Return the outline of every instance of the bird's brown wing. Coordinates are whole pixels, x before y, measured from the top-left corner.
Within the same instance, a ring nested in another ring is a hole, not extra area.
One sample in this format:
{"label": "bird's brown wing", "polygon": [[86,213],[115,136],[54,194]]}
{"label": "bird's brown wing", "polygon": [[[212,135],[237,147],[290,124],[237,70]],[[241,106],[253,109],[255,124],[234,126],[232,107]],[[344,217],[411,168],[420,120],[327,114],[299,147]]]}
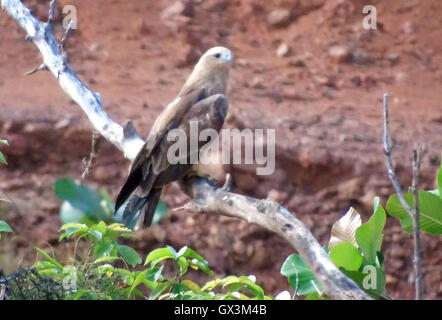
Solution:
{"label": "bird's brown wing", "polygon": [[[151,221],[161,189],[166,185],[172,182],[183,178],[190,170],[193,164],[189,163],[191,152],[196,152],[207,142],[199,142],[196,150],[190,150],[190,120],[198,121],[198,133],[204,129],[209,128],[219,131],[223,124],[227,111],[228,102],[225,96],[220,94],[201,99],[204,95],[204,91],[197,93],[191,93],[188,98],[185,96],[175,108],[183,108],[177,111],[177,116],[170,121],[163,132],[147,143],[135,160],[128,179],[120,194],[117,199],[117,205],[121,205],[133,191],[136,191],[129,204],[125,213],[126,218],[133,217],[140,208],[142,209],[138,220],[142,219],[144,225],[149,225]],[[167,134],[173,129],[180,129],[186,134],[187,144],[187,163],[171,164],[167,158],[168,150],[176,141],[168,141]]]}
{"label": "bird's brown wing", "polygon": [[179,125],[184,114],[196,103],[206,97],[205,90],[191,92],[188,96],[182,97],[177,105],[172,109],[167,109],[162,112],[172,112],[173,116],[167,116],[170,120],[162,126],[160,130],[156,132],[151,132],[144,145],[137,155],[132,164],[127,178],[117,197],[115,207],[115,212],[119,209],[128,198],[141,184],[145,185],[152,184],[154,180],[151,174],[152,163],[151,156],[155,151],[164,138],[171,129],[175,128]]}

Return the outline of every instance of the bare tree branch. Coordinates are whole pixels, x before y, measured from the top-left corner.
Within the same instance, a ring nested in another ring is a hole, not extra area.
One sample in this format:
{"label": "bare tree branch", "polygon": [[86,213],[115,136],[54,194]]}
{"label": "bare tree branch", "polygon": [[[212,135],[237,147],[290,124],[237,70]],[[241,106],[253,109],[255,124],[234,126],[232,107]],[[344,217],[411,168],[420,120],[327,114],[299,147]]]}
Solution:
{"label": "bare tree branch", "polygon": [[413,150],[413,174],[412,187],[415,204],[413,208],[408,204],[404,196],[399,182],[395,174],[391,152],[390,140],[389,123],[388,94],[384,94],[383,99],[384,121],[384,149],[387,160],[388,172],[389,177],[396,191],[396,193],[400,202],[411,218],[413,222],[414,256],[413,261],[415,280],[415,298],[420,301],[423,297],[423,287],[421,265],[421,252],[420,229],[420,220],[419,203],[417,185],[419,180],[420,166],[420,155],[421,153],[420,148]]}
{"label": "bare tree branch", "polygon": [[21,1],[17,0],[1,0],[2,7],[27,32],[27,38],[33,42],[42,54],[44,64],[58,80],[61,87],[83,110],[96,130],[105,138],[123,152],[126,158],[133,160],[145,142],[132,130],[130,135],[124,135],[125,131],[123,127],[113,121],[103,109],[99,93],[92,92],[77,76],[70,66],[65,60],[53,32],[51,24],[45,23],[38,20],[31,14],[30,10],[23,5]]}
{"label": "bare tree branch", "polygon": [[221,188],[213,188],[206,179],[192,178],[181,182],[181,187],[193,200],[184,205],[183,209],[204,213],[219,214],[242,219],[260,226],[274,232],[284,238],[294,247],[309,266],[323,286],[325,293],[333,299],[369,299],[368,295],[364,292],[351,280],[338,270],[327,254],[306,226],[285,208],[273,200],[267,199],[261,200],[229,192]]}
{"label": "bare tree branch", "polygon": [[[275,202],[270,200],[260,200],[228,192],[222,188],[218,189],[213,188],[205,179],[194,179],[182,183],[184,190],[195,199],[186,205],[188,209],[197,211],[214,213],[239,218],[257,224],[282,236],[294,247],[308,264],[322,285],[325,293],[333,299],[372,299],[356,285],[353,281],[338,270],[324,250],[305,225],[286,209]],[[126,158],[133,160],[145,142],[136,133],[131,122],[124,127],[114,122],[103,110],[99,94],[91,91],[86,85],[82,83],[64,59],[62,53],[51,28],[45,23],[41,22],[34,18],[28,9],[18,0],[2,0],[2,7],[28,32],[28,37],[35,44],[42,54],[44,63],[56,78],[63,89],[83,110],[96,130],[106,139],[119,148],[124,154]],[[226,183],[227,190],[230,183]]]}

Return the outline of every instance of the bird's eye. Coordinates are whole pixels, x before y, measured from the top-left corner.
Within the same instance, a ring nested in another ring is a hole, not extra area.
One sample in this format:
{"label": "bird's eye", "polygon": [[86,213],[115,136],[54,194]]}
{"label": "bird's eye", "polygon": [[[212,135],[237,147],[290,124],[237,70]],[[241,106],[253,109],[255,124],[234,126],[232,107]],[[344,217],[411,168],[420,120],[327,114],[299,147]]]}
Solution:
{"label": "bird's eye", "polygon": [[219,59],[221,56],[220,52],[219,54],[218,52],[216,55],[215,53],[215,58]]}

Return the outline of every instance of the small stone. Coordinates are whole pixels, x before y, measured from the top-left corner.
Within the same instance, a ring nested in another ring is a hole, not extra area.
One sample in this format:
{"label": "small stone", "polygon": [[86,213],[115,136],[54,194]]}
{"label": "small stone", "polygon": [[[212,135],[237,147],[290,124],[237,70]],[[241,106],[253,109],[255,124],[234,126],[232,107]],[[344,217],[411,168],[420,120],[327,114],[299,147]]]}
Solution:
{"label": "small stone", "polygon": [[358,48],[351,52],[350,56],[351,62],[362,65],[369,64],[373,61],[372,57],[368,54],[368,52],[361,48]]}
{"label": "small stone", "polygon": [[398,72],[400,73],[395,74],[395,81],[398,83],[404,83],[408,81],[409,79],[409,77],[407,73],[403,72]]}
{"label": "small stone", "polygon": [[395,53],[390,53],[387,57],[388,60],[391,64],[393,66],[398,64],[400,60],[400,58],[399,54]]}
{"label": "small stone", "polygon": [[263,89],[265,88],[262,82],[262,79],[259,77],[254,77],[251,81],[250,86],[255,89]]}
{"label": "small stone", "polygon": [[270,26],[274,28],[279,28],[287,26],[291,21],[291,14],[289,10],[285,9],[278,9],[271,11],[267,18],[267,21]]}
{"label": "small stone", "polygon": [[328,50],[328,55],[335,61],[339,63],[344,63],[349,61],[350,57],[350,53],[349,49],[345,46],[339,45],[332,45]]}
{"label": "small stone", "polygon": [[184,0],[177,0],[172,4],[164,9],[161,13],[161,18],[165,20],[167,20],[173,18],[177,16],[181,16],[192,17],[194,13],[193,2],[194,1]]}
{"label": "small stone", "polygon": [[305,67],[306,65],[306,64],[303,58],[295,56],[296,57],[291,57],[289,61],[289,65],[291,66],[298,67]]}
{"label": "small stone", "polygon": [[276,51],[276,55],[279,57],[286,57],[290,52],[290,48],[288,44],[283,42],[278,47]]}

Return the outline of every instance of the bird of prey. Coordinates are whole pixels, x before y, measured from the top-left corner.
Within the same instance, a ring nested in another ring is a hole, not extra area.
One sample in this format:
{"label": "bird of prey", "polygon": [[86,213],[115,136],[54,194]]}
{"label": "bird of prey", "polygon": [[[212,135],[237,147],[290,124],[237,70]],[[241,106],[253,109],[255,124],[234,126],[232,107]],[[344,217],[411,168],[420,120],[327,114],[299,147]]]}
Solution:
{"label": "bird of prey", "polygon": [[[200,175],[197,164],[193,164],[188,161],[192,153],[197,152],[206,143],[198,142],[196,151],[187,147],[186,161],[181,161],[175,164],[169,162],[167,155],[169,149],[175,142],[167,138],[169,131],[179,129],[186,133],[186,139],[190,140],[190,121],[198,121],[198,137],[201,130],[210,128],[219,132],[224,122],[227,113],[228,103],[225,95],[230,66],[233,59],[231,51],[223,47],[212,47],[199,60],[176,98],[163,110],[154,123],[144,145],[132,163],[128,177],[125,183],[118,194],[115,206],[115,213],[130,196],[129,201],[123,213],[123,223],[128,224],[135,216],[139,212],[135,228],[146,227],[151,225],[154,213],[164,187],[173,182],[184,178],[189,175]],[[189,140],[186,146],[190,146]]]}

